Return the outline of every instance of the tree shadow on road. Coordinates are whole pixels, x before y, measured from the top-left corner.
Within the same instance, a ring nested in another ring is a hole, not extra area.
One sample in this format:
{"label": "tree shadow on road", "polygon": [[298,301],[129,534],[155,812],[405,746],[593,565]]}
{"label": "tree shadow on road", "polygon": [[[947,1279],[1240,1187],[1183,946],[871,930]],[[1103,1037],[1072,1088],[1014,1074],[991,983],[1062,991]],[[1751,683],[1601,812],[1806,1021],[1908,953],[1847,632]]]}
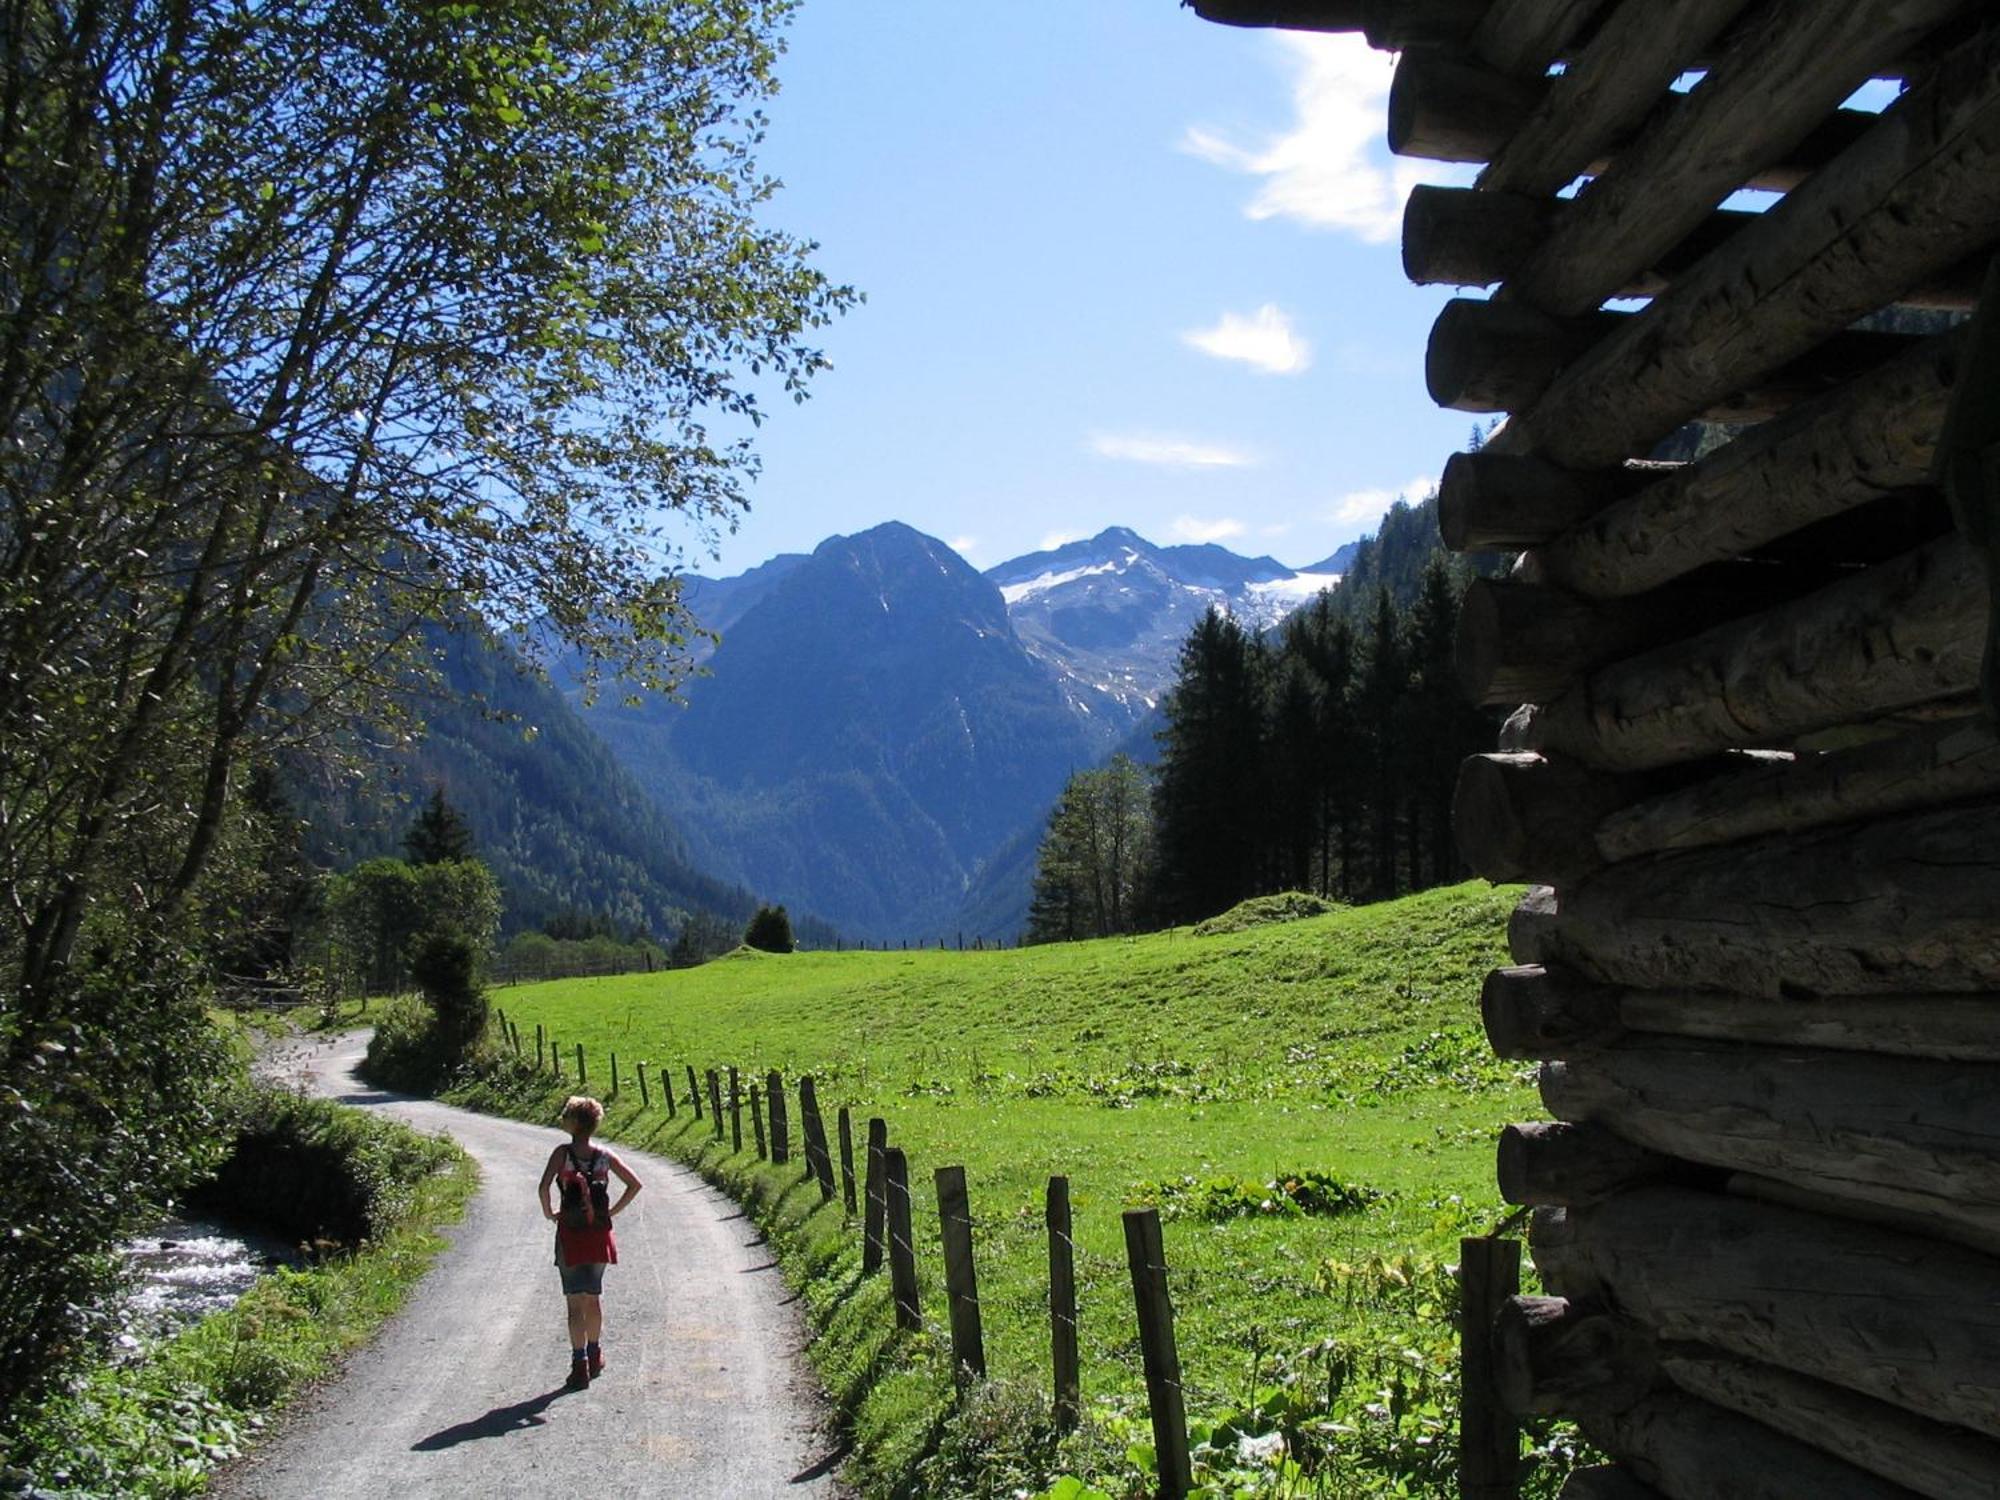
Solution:
{"label": "tree shadow on road", "polygon": [[512,1405],[494,1408],[482,1416],[441,1430],[413,1444],[412,1451],[432,1452],[448,1449],[470,1440],[499,1437],[545,1424],[546,1419],[540,1413],[565,1391],[559,1387],[553,1390]]}

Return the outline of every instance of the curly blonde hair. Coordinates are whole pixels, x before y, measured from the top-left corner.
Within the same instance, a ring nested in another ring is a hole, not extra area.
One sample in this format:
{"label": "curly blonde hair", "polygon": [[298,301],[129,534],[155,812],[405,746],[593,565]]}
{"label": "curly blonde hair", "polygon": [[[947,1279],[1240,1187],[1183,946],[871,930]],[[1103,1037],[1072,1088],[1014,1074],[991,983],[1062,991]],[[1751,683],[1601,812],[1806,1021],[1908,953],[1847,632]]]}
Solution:
{"label": "curly blonde hair", "polygon": [[573,1120],[587,1124],[588,1132],[594,1132],[601,1122],[604,1114],[604,1106],[593,1096],[571,1096],[565,1101],[559,1116],[559,1121],[566,1122]]}

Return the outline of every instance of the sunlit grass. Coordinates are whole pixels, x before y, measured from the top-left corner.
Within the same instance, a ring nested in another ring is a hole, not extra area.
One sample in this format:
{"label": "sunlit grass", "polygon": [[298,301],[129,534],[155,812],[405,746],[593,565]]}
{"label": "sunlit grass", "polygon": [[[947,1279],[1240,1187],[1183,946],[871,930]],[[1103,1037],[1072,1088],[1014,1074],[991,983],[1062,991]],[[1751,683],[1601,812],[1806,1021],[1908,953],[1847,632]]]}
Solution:
{"label": "sunlit grass", "polygon": [[[1187,932],[1000,952],[738,954],[693,970],[520,986],[494,995],[532,1050],[536,1024],[561,1046],[567,1087],[574,1087],[574,1044],[584,1043],[591,1091],[606,1094],[614,1049],[623,1082],[606,1124],[608,1135],[697,1162],[778,1222],[794,1253],[824,1272],[807,1294],[829,1332],[818,1355],[829,1384],[854,1410],[863,1476],[890,1476],[920,1452],[940,1398],[936,1360],[877,1359],[890,1319],[883,1287],[851,1274],[858,1229],[799,1175],[755,1162],[747,1102],[742,1156],[687,1110],[685,1068],[740,1067],[746,1088],[768,1070],[813,1075],[837,1153],[836,1109],[850,1107],[859,1167],[867,1117],[879,1114],[908,1155],[931,1358],[945,1334],[933,1170],[959,1164],[968,1171],[989,1372],[1002,1384],[1040,1391],[1049,1386],[1045,1186],[1052,1173],[1069,1178],[1078,1246],[1084,1395],[1102,1414],[1141,1411],[1143,1396],[1120,1213],[1131,1205],[1162,1205],[1189,1412],[1221,1414],[1314,1346],[1423,1346],[1426,1360],[1449,1353],[1449,1295],[1382,1292],[1406,1272],[1455,1258],[1458,1236],[1488,1230],[1506,1214],[1493,1183],[1493,1140],[1501,1125],[1539,1112],[1525,1069],[1493,1060],[1477,1027],[1478,980],[1504,957],[1505,917],[1516,893],[1469,884],[1377,906],[1207,938]],[[1379,1195],[1367,1208],[1326,1215],[1289,1213],[1266,1185],[1306,1171]],[[681,1111],[669,1121],[657,1092],[667,1067]],[[642,1110],[634,1067],[647,1062],[653,1105]],[[1354,1295],[1358,1267],[1374,1291]]]}

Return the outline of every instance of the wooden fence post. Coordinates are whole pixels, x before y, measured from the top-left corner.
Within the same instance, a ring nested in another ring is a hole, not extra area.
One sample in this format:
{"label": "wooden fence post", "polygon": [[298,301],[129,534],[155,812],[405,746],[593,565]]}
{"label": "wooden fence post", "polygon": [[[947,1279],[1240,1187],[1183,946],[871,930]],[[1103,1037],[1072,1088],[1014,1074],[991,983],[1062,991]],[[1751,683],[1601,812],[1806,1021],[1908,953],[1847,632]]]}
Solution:
{"label": "wooden fence post", "polygon": [[888,1254],[897,1327],[902,1330],[917,1331],[922,1327],[912,1233],[907,1161],[902,1148],[886,1147],[883,1153],[887,1222]]}
{"label": "wooden fence post", "polygon": [[1080,1418],[1080,1373],[1072,1219],[1067,1177],[1053,1175],[1048,1182],[1046,1204],[1050,1289],[1051,1338],[1055,1426],[1060,1433],[1074,1430]]}
{"label": "wooden fence post", "polygon": [[711,1117],[713,1137],[718,1141],[722,1139],[724,1132],[721,1101],[719,1075],[715,1068],[706,1069],[706,1078]]}
{"label": "wooden fence post", "polygon": [[851,1118],[849,1107],[844,1105],[839,1108],[837,1120],[841,1159],[841,1183],[844,1213],[851,1221],[857,1209]]}
{"label": "wooden fence post", "polygon": [[[800,1160],[803,1167],[802,1180],[812,1180],[816,1175],[816,1165],[813,1150],[807,1105],[811,1096],[808,1086],[811,1082],[810,1075],[802,1077],[799,1092],[800,1124],[797,1139]],[[790,1099],[786,1100],[786,1110],[788,1126],[790,1118]]]}
{"label": "wooden fence post", "polygon": [[766,1100],[772,1136],[770,1161],[781,1166],[789,1161],[789,1146],[784,1093],[780,1074],[772,1069],[766,1076]]}
{"label": "wooden fence post", "polygon": [[610,1098],[616,1099],[620,1092],[620,1075],[617,1054],[613,1051],[609,1053],[610,1076]]}
{"label": "wooden fence post", "polygon": [[689,1100],[695,1119],[700,1120],[703,1116],[700,1086],[695,1069],[689,1063],[686,1067]]}
{"label": "wooden fence post", "polygon": [[749,1087],[749,1096],[757,1153],[761,1159],[767,1159],[768,1155],[760,1086],[754,1080]]}
{"label": "wooden fence post", "polygon": [[535,1028],[536,1044],[536,1072],[541,1072],[544,1067],[544,1028],[542,1023],[537,1023]]}
{"label": "wooden fence post", "polygon": [[934,1170],[940,1220],[948,1309],[952,1339],[954,1380],[961,1388],[987,1375],[973,1253],[973,1231],[964,1167],[950,1166]]}
{"label": "wooden fence post", "polygon": [[870,1117],[867,1127],[864,1191],[865,1212],[862,1267],[864,1275],[876,1273],[882,1265],[886,1199],[883,1160],[886,1148],[886,1121],[880,1117]]}
{"label": "wooden fence post", "polygon": [[650,1097],[646,1074],[647,1063],[643,1060],[636,1064],[637,1079],[642,1099],[642,1110],[650,1108]]}
{"label": "wooden fence post", "polygon": [[743,1140],[742,1117],[742,1099],[738,1066],[732,1065],[728,1068],[729,1078],[729,1099],[732,1151],[739,1154],[742,1149]]}
{"label": "wooden fence post", "polygon": [[560,1049],[558,1040],[552,1032],[549,1039],[551,1066],[551,1070],[555,1078],[561,1079],[563,1075],[561,1064]]}
{"label": "wooden fence post", "polygon": [[802,1122],[806,1143],[807,1165],[818,1179],[823,1203],[831,1201],[835,1194],[831,1154],[817,1098],[814,1080],[807,1074],[800,1081]]}
{"label": "wooden fence post", "polygon": [[587,1087],[587,1080],[584,1045],[578,1041],[575,1045],[576,1065],[577,1063],[576,1075],[579,1088]]}
{"label": "wooden fence post", "polygon": [[662,1089],[664,1103],[669,1119],[674,1119],[676,1112],[671,1066],[663,1062],[660,1067],[659,1082]]}
{"label": "wooden fence post", "polygon": [[1193,1485],[1184,1404],[1162,1240],[1157,1209],[1125,1210],[1123,1220],[1159,1474],[1161,1500],[1182,1500]]}
{"label": "wooden fence post", "polygon": [[1463,1238],[1460,1249],[1461,1317],[1461,1403],[1459,1487],[1460,1500],[1516,1500],[1521,1466],[1519,1422],[1499,1399],[1495,1374],[1494,1323],[1501,1306],[1520,1289],[1520,1242],[1493,1238]]}

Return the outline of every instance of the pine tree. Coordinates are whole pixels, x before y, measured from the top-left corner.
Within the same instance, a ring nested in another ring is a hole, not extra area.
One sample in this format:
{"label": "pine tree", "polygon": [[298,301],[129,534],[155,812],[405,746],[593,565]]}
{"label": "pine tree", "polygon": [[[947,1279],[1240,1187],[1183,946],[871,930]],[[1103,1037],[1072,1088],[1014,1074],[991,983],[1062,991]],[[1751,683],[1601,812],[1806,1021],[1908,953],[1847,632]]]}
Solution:
{"label": "pine tree", "polygon": [[743,940],[746,946],[772,953],[789,953],[794,951],[796,945],[788,912],[784,904],[760,906],[747,925]]}
{"label": "pine tree", "polygon": [[1163,707],[1168,724],[1160,737],[1163,750],[1155,791],[1160,891],[1164,913],[1174,920],[1192,920],[1218,913],[1255,892],[1262,818],[1254,772],[1261,760],[1260,645],[1235,620],[1211,607],[1196,626],[1182,650],[1176,682]]}
{"label": "pine tree", "polygon": [[[1455,643],[1464,584],[1442,552],[1434,553],[1425,571],[1420,593],[1409,617],[1410,670],[1412,675],[1410,764],[1415,786],[1412,802],[1425,826],[1421,836],[1413,828],[1411,848],[1413,884],[1442,884],[1458,878],[1463,871],[1451,830],[1450,807],[1460,761],[1492,741],[1488,717],[1466,703],[1456,672]],[[1421,879],[1414,869],[1420,850],[1429,863]]]}
{"label": "pine tree", "polygon": [[458,810],[446,801],[441,786],[434,786],[431,797],[406,834],[404,843],[411,865],[423,865],[474,858],[475,846],[469,824]]}
{"label": "pine tree", "polygon": [[1405,786],[1406,715],[1401,710],[1408,684],[1407,659],[1401,635],[1401,619],[1386,585],[1377,587],[1373,620],[1357,692],[1361,731],[1367,752],[1368,792],[1372,826],[1370,895],[1379,899],[1394,895],[1398,887],[1397,809]]}

